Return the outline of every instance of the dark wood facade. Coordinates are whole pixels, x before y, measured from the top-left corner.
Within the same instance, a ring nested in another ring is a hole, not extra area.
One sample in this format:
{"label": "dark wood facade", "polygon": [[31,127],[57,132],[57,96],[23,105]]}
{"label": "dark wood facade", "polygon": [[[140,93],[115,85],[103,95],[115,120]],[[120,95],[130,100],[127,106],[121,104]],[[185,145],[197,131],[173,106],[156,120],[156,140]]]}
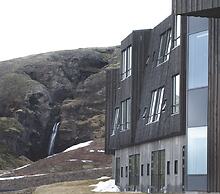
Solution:
{"label": "dark wood facade", "polygon": [[[132,76],[122,82],[121,83],[119,70],[112,70],[107,73],[107,103],[106,126],[106,147],[107,153],[113,153],[114,150],[147,142],[154,141],[185,134],[186,132],[186,53],[186,42],[187,16],[209,17],[209,72],[208,95],[208,175],[208,191],[213,192],[220,192],[220,156],[219,152],[220,148],[220,18],[220,0],[173,0],[173,10],[175,14],[183,15],[182,20],[181,46],[171,50],[169,60],[161,65],[157,66],[157,62],[160,40],[160,35],[168,29],[173,27],[173,16],[169,17],[152,30],[146,31],[137,31],[128,36],[122,43],[122,50],[129,45],[134,46],[133,52],[132,71]],[[132,125],[131,130],[120,132],[115,136],[111,136],[110,132],[112,128],[114,110],[116,106],[120,106],[120,102],[127,97],[131,97],[132,101]],[[142,116],[145,110],[149,113],[151,97],[151,92],[156,89],[164,86],[165,90],[164,98],[167,102],[166,109],[161,115],[159,122],[151,123],[148,126]],[[180,110],[180,114],[172,115],[171,110],[172,97],[171,93],[172,89],[172,75],[180,74],[181,79]]]}
{"label": "dark wood facade", "polygon": [[[152,30],[145,30],[135,31],[122,41],[121,48],[122,52],[128,45],[132,45],[132,75],[126,79],[122,81],[117,77],[118,85],[113,84],[114,80],[113,76],[114,72],[107,72],[107,103],[106,126],[106,145],[110,151],[140,144],[144,142],[149,142],[170,137],[172,137],[185,134],[186,129],[185,124],[185,66],[180,65],[185,63],[185,50],[180,46],[173,49],[171,48],[169,60],[157,66],[157,62],[160,44],[160,36],[168,30],[173,28],[174,17],[173,14]],[[162,113],[159,121],[146,125],[146,121],[142,116],[146,108],[148,115],[149,111],[152,91],[164,86],[165,90],[164,98],[167,102],[166,110]],[[115,135],[111,135],[113,124],[113,117],[115,108],[120,106],[121,101],[130,97],[131,97],[131,114],[132,112],[131,121],[131,130],[121,131],[123,132],[117,131]],[[172,77],[180,73],[181,81],[180,114],[172,115]],[[182,28],[183,30],[181,44],[185,44],[184,34],[187,33],[183,31],[187,28]],[[186,25],[186,20],[182,20],[183,25]]]}
{"label": "dark wood facade", "polygon": [[206,17],[215,17],[219,18],[220,16],[220,1],[218,0],[172,0],[172,5],[174,13],[179,15],[180,14],[182,15]]}
{"label": "dark wood facade", "polygon": [[220,34],[220,19],[211,19],[209,22],[209,60],[209,80],[208,103],[208,108],[209,106],[208,115],[208,190],[214,192],[220,192],[220,152],[219,154],[220,146]]}

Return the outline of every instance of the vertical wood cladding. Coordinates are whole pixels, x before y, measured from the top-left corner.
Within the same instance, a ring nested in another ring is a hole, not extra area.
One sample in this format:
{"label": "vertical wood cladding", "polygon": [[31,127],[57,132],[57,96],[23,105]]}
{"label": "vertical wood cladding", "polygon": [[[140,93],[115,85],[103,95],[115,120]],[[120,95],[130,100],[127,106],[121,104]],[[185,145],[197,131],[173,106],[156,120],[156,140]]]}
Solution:
{"label": "vertical wood cladding", "polygon": [[210,17],[220,17],[219,13],[220,9],[220,1],[218,0],[173,0],[172,2],[172,6],[175,13],[178,14],[193,16]]}
{"label": "vertical wood cladding", "polygon": [[208,191],[213,192],[220,192],[220,156],[219,152],[220,148],[220,75],[219,77],[220,71],[220,38],[219,34],[220,30],[220,19],[210,19],[209,26],[209,76],[208,107],[209,107],[208,112]]}
{"label": "vertical wood cladding", "polygon": [[[122,82],[118,73],[118,80],[119,84],[115,89],[112,85],[114,80],[110,79],[117,79],[113,76],[107,76],[107,102],[106,125],[107,131],[106,138],[107,142],[105,146],[109,146],[112,150],[119,149],[130,146],[143,143],[180,135],[185,134],[185,64],[185,36],[182,32],[181,42],[181,46],[171,49],[169,60],[157,66],[157,61],[160,44],[160,35],[173,27],[173,15],[171,15],[160,24],[152,30],[143,30],[135,31],[122,41],[121,48],[122,51],[129,46],[132,46],[132,75],[124,80]],[[161,87],[165,87],[164,99],[166,99],[167,104],[165,112],[162,113],[159,121],[146,125],[146,120],[144,120],[142,116],[145,108],[147,109],[147,117],[149,113],[151,98],[151,92],[156,89]],[[126,130],[121,133],[118,129],[115,135],[110,135],[113,124],[113,117],[115,108],[120,106],[120,102],[130,97],[132,102],[131,107],[131,130]],[[180,73],[181,80],[180,83],[181,92],[180,103],[180,113],[172,115],[172,77]],[[182,22],[184,27],[182,29],[184,33],[186,22],[183,18]],[[111,99],[113,95],[115,99]]]}
{"label": "vertical wood cladding", "polygon": [[148,56],[149,50],[149,46],[151,35],[151,30],[140,30],[134,32],[133,45],[134,49],[133,50],[133,59],[132,76],[132,115],[131,120],[132,128],[132,136],[131,134],[132,139],[131,140],[133,144],[134,142],[136,133],[137,125],[137,121],[139,117],[140,107],[141,96],[143,84],[144,75],[144,71],[146,64],[147,59],[149,55]]}
{"label": "vertical wood cladding", "polygon": [[110,143],[111,129],[112,131],[113,126],[112,126],[114,118],[114,111],[116,103],[116,99],[117,91],[119,80],[119,69],[110,69],[112,70],[107,70],[106,75],[106,105],[105,124],[105,129],[106,133],[105,138],[105,151],[107,154],[111,154],[114,152]]}

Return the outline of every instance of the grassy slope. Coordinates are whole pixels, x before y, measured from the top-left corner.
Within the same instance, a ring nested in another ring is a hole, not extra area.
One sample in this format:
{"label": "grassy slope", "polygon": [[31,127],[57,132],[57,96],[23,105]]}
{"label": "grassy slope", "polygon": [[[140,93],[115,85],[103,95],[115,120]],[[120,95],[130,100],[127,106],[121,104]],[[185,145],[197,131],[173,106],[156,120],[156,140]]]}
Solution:
{"label": "grassy slope", "polygon": [[[94,180],[86,180],[82,181],[79,181],[67,182],[55,184],[38,187],[33,193],[34,194],[71,194],[103,194],[97,192],[97,193],[90,191],[95,187],[89,187],[89,185],[97,184],[100,181]],[[122,194],[120,193],[113,193],[116,194]],[[129,194],[132,194],[130,191]],[[105,194],[109,194],[111,193],[107,193]]]}

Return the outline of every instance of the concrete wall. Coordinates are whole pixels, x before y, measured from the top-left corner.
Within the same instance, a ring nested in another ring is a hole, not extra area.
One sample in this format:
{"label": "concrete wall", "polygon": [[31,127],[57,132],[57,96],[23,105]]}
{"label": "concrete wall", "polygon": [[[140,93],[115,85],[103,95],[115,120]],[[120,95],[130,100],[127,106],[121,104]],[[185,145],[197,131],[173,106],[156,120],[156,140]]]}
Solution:
{"label": "concrete wall", "polygon": [[[120,186],[123,191],[127,188],[128,188],[129,182],[129,176],[125,178],[125,167],[128,166],[129,168],[129,156],[132,155],[136,154],[140,154],[140,167],[143,163],[144,167],[144,173],[142,177],[140,174],[140,183],[139,190],[144,191],[146,192],[149,187],[150,187],[151,183],[151,170],[150,172],[150,176],[147,176],[147,164],[149,163],[151,169],[151,155],[152,151],[162,150],[165,149],[165,186],[167,186],[167,191],[172,192],[181,192],[182,190],[182,148],[186,143],[186,141],[185,136],[177,136],[179,137],[175,137],[166,139],[159,141],[138,145],[123,149],[115,151],[115,157],[113,161],[114,166],[115,165],[114,161],[116,157],[120,157],[120,166],[123,167],[124,171],[124,176],[120,178]],[[176,176],[174,173],[174,161],[178,159],[178,173]],[[167,161],[170,161],[170,175],[167,175],[166,169],[166,165]]]}

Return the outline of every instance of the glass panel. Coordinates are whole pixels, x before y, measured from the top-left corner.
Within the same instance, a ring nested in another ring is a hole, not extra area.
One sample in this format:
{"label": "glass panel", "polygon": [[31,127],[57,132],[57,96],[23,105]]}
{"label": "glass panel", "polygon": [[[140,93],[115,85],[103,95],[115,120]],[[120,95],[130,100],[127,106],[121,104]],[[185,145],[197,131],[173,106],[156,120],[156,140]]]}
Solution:
{"label": "glass panel", "polygon": [[173,91],[172,98],[172,113],[179,113],[179,106],[180,90],[180,77],[181,76],[177,75],[173,77],[173,81],[172,86],[173,86],[172,93]]}
{"label": "glass panel", "polygon": [[201,87],[208,86],[208,31],[204,31],[195,34],[189,35],[189,59],[188,78],[188,87],[189,89]]}
{"label": "glass panel", "polygon": [[122,131],[126,129],[126,101],[123,101],[121,104],[121,129]]}
{"label": "glass panel", "polygon": [[115,111],[115,116],[113,128],[112,135],[115,135],[116,130],[118,129],[119,119],[119,108],[116,108]]}
{"label": "glass panel", "polygon": [[164,59],[164,53],[166,41],[166,33],[165,33],[161,35],[160,40],[159,54],[158,57],[158,64],[162,63]]}
{"label": "glass panel", "polygon": [[151,102],[149,114],[148,123],[153,122],[153,118],[155,109],[157,94],[157,90],[152,92]]}
{"label": "glass panel", "polygon": [[116,170],[115,175],[115,184],[118,185],[120,184],[120,158],[116,158],[116,165],[115,172]]}
{"label": "glass panel", "polygon": [[160,88],[158,91],[158,95],[156,109],[154,121],[158,121],[160,117],[161,109],[163,100],[164,88]]}
{"label": "glass panel", "polygon": [[176,47],[180,45],[180,41],[181,29],[181,16],[179,15],[177,16],[175,16],[174,27],[174,45],[172,46]]}
{"label": "glass panel", "polygon": [[126,72],[127,66],[126,68],[127,58],[126,54],[127,56],[126,51],[125,49],[122,53],[122,79],[125,79],[126,77]]}
{"label": "glass panel", "polygon": [[208,100],[208,89],[207,87],[205,88],[196,89],[190,90],[188,92],[188,108],[187,106],[188,112],[187,119],[188,123],[188,127],[192,127],[205,126],[207,125],[207,114],[208,104],[207,106]]}
{"label": "glass panel", "polygon": [[188,174],[191,174],[195,175],[195,174],[199,175],[203,174],[207,174],[207,126],[202,127],[188,128],[188,166]]}
{"label": "glass panel", "polygon": [[127,49],[128,57],[128,63],[127,67],[128,65],[128,70],[127,75],[128,73],[127,77],[131,76],[132,61],[132,48],[130,45]]}
{"label": "glass panel", "polygon": [[127,122],[126,120],[127,125],[127,129],[130,129],[131,127],[131,99],[128,99],[127,102]]}
{"label": "glass panel", "polygon": [[169,60],[169,56],[171,47],[171,40],[172,36],[171,29],[167,31],[167,33],[166,37],[167,35],[166,40],[167,38],[166,42],[166,46],[164,56],[164,61],[165,61]]}

